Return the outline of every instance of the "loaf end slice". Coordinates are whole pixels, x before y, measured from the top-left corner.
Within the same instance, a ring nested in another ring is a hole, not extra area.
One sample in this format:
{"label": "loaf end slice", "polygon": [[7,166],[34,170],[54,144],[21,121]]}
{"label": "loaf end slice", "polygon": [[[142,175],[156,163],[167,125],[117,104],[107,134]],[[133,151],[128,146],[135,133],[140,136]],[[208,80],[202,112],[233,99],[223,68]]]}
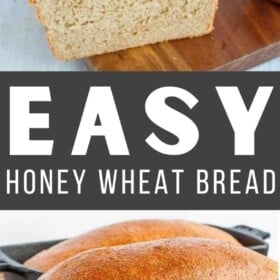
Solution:
{"label": "loaf end slice", "polygon": [[159,42],[190,37],[198,37],[209,33],[213,30],[215,14],[218,6],[218,0],[132,0],[63,0],[59,1],[55,0],[30,0],[36,9],[38,17],[47,30],[47,35],[52,51],[57,58],[63,60],[68,60],[82,58],[112,52]]}

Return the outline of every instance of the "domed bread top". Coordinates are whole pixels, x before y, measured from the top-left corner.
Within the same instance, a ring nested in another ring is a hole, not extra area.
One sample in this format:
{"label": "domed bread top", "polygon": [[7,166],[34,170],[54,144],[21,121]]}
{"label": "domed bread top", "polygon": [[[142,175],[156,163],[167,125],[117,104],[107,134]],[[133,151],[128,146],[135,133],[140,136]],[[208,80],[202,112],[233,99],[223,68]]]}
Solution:
{"label": "domed bread top", "polygon": [[73,280],[77,279],[82,280],[238,280],[277,280],[277,266],[275,262],[251,250],[225,242],[211,239],[189,238],[176,238],[174,239],[169,239],[105,248],[91,250],[80,254],[66,261],[41,277],[39,280]]}
{"label": "domed bread top", "polygon": [[148,241],[176,237],[200,237],[211,238],[230,242],[234,244],[239,244],[235,238],[223,231],[209,226],[186,221],[174,220],[141,220],[137,221],[132,221],[115,224],[97,229],[61,243],[50,248],[50,249],[43,251],[26,261],[25,266],[44,272],[52,268],[63,261],[77,254],[90,249],[104,247],[127,244],[131,243]]}

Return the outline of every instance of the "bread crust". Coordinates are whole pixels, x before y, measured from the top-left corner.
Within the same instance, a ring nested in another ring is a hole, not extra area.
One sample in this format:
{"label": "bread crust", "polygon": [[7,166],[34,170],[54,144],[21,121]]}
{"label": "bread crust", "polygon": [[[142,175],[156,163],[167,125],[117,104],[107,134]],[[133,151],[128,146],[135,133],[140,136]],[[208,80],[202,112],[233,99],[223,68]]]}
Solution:
{"label": "bread crust", "polygon": [[93,250],[85,252],[68,260],[41,277],[39,280],[71,280],[75,279],[84,280],[172,280],[246,280],[252,279],[257,280],[277,280],[277,264],[273,261],[251,250],[222,241],[196,238],[176,238],[174,239],[161,240]]}
{"label": "bread crust", "polygon": [[137,221],[131,221],[115,224],[97,229],[68,240],[38,254],[26,261],[25,265],[40,271],[47,271],[63,261],[77,254],[90,249],[104,247],[134,243],[175,237],[200,237],[211,238],[226,241],[235,244],[240,245],[237,240],[227,233],[216,228],[196,223],[178,220],[141,220]]}

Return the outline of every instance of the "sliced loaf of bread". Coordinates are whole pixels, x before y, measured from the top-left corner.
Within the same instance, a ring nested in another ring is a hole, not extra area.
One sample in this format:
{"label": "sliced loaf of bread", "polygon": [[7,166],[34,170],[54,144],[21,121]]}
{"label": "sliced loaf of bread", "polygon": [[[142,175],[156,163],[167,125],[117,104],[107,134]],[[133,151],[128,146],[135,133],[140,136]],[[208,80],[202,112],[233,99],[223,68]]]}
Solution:
{"label": "sliced loaf of bread", "polygon": [[68,60],[92,56],[96,55],[164,41],[189,37],[196,37],[210,33],[213,29],[215,15],[218,4],[218,0],[58,0],[29,0],[37,10],[38,17],[41,22],[47,29],[47,37],[54,54],[58,59],[64,60]]}

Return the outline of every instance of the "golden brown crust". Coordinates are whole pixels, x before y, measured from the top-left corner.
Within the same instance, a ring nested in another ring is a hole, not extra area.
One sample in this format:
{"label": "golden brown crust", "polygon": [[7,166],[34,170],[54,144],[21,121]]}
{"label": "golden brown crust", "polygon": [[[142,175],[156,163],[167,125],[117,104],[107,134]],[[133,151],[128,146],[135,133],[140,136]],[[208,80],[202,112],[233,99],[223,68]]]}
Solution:
{"label": "golden brown crust", "polygon": [[61,243],[51,248],[36,255],[25,263],[26,266],[42,271],[46,271],[63,261],[77,254],[90,249],[104,247],[127,244],[146,241],[176,237],[198,237],[211,238],[230,242],[234,244],[240,244],[232,236],[218,229],[208,226],[185,221],[173,220],[141,220],[139,221],[135,221],[125,222],[97,229],[69,240]]}
{"label": "golden brown crust", "polygon": [[83,280],[237,280],[277,280],[277,264],[271,260],[251,250],[225,242],[216,240],[195,238],[177,238],[171,239],[153,241],[93,250],[85,252],[66,261],[43,276],[38,280],[72,280],[76,279]]}
{"label": "golden brown crust", "polygon": [[45,25],[45,21],[42,14],[41,10],[37,7],[37,0],[29,0],[30,5],[35,9],[36,15],[36,16],[38,20],[42,25],[46,27]]}

